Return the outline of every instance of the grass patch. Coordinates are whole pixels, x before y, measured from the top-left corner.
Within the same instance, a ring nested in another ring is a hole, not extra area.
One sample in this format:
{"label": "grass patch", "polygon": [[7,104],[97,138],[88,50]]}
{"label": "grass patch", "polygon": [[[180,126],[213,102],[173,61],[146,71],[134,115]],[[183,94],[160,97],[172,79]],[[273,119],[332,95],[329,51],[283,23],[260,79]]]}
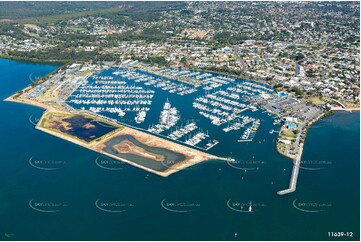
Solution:
{"label": "grass patch", "polygon": [[326,103],[325,101],[320,98],[321,97],[313,96],[315,97],[310,97],[306,100],[316,105],[321,105]]}
{"label": "grass patch", "polygon": [[80,73],[77,75],[75,76],[78,77],[84,77],[89,74],[93,72],[92,70],[88,70],[84,71]]}
{"label": "grass patch", "polygon": [[39,26],[38,26],[34,24],[24,24],[25,27],[31,28],[37,30],[35,29],[39,29]]}
{"label": "grass patch", "polygon": [[278,148],[280,152],[284,152],[285,150],[285,144],[280,142],[278,144]]}
{"label": "grass patch", "polygon": [[111,8],[104,9],[98,10],[93,10],[81,12],[69,13],[60,14],[42,17],[29,19],[20,20],[19,22],[24,24],[45,25],[49,25],[54,24],[61,21],[73,18],[85,17],[86,16],[96,15],[110,13],[114,13],[119,12],[121,8],[117,7],[113,7]]}
{"label": "grass patch", "polygon": [[296,138],[296,133],[295,135],[292,131],[288,130],[286,130],[281,134],[283,134],[285,138],[289,138],[294,139]]}
{"label": "grass patch", "polygon": [[85,28],[79,27],[69,27],[69,29],[73,31],[78,32],[85,30]]}

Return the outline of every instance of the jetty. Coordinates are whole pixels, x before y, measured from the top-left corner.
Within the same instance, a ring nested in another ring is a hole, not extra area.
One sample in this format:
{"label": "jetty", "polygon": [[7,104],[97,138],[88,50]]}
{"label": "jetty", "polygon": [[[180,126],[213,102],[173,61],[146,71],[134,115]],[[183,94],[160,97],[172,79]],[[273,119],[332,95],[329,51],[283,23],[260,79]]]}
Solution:
{"label": "jetty", "polygon": [[301,144],[297,157],[294,159],[294,163],[292,172],[290,180],[289,188],[284,190],[278,191],[277,194],[279,195],[283,195],[294,192],[296,189],[298,177],[300,165],[302,154],[303,148],[303,144]]}

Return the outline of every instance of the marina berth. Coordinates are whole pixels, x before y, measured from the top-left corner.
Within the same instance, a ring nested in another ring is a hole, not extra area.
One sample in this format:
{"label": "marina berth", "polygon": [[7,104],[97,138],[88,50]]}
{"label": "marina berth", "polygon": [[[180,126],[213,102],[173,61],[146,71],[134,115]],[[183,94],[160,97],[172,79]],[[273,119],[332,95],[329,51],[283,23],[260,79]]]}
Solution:
{"label": "marina berth", "polygon": [[159,123],[156,125],[152,126],[147,130],[152,133],[159,134],[166,130],[168,130],[172,127],[176,125],[176,124],[180,118],[180,115],[178,111],[175,107],[172,107],[168,99],[167,99],[160,114],[159,119]]}
{"label": "marina berth", "polygon": [[136,123],[139,123],[137,124],[144,122],[146,115],[146,111],[144,110],[140,110],[142,111],[138,112],[137,116],[135,118]]}
{"label": "marina berth", "polygon": [[[146,114],[150,109],[155,91],[134,85],[127,85],[127,82],[123,80],[118,80],[111,76],[102,76],[98,73],[91,76],[88,81],[83,83],[68,99],[66,102],[71,105],[72,104],[81,109],[96,113],[104,113],[117,114],[119,118],[125,116],[127,112],[137,112],[138,114],[135,122],[140,123],[144,121]],[[112,72],[121,75],[122,72]]]}
{"label": "marina berth", "polygon": [[[251,98],[264,94],[270,94],[274,91],[267,86],[248,81],[201,71],[170,69],[172,68],[156,69],[149,67],[142,69],[137,69],[127,65],[127,67],[111,68],[94,72],[83,78],[70,79],[58,86],[55,90],[70,86],[72,90],[62,103],[68,110],[86,112],[122,125],[139,130],[143,130],[150,134],[190,147],[200,150],[207,151],[224,141],[228,137],[236,136],[235,142],[249,142],[253,140],[260,125],[260,120],[258,116],[258,107],[256,103],[250,102]],[[40,96],[46,93],[47,88],[43,86],[37,90]],[[178,103],[183,99],[190,105],[191,110]],[[206,120],[210,121],[208,124],[202,123]],[[34,100],[38,99],[35,94]],[[220,136],[221,132],[225,137]]]}

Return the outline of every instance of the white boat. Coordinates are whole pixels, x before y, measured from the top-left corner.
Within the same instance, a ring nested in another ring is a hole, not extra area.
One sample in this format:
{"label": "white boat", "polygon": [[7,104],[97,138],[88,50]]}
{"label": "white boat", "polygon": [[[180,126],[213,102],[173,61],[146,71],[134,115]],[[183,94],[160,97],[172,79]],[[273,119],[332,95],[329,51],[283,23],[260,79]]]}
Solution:
{"label": "white boat", "polygon": [[139,112],[135,118],[136,123],[139,123],[137,124],[144,122],[146,115],[146,111],[143,110]]}

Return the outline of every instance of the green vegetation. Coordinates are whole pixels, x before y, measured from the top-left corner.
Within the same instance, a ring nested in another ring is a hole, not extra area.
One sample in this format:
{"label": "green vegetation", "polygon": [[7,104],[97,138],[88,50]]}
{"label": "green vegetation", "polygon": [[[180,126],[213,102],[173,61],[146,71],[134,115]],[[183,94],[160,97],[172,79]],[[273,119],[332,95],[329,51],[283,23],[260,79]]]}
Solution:
{"label": "green vegetation", "polygon": [[33,18],[41,18],[41,17],[58,15],[92,11],[97,10],[116,7],[122,4],[118,2],[0,2],[0,19],[6,19],[19,20]]}
{"label": "green vegetation", "polygon": [[142,59],[143,62],[154,64],[158,64],[160,66],[166,66],[170,65],[168,63],[163,56],[152,56],[146,59]]}
{"label": "green vegetation", "polygon": [[219,33],[218,33],[214,35],[213,39],[218,42],[222,43],[231,44],[238,44],[242,42],[242,41],[247,39],[246,36],[241,36],[243,35],[239,34],[236,35],[226,31],[224,31]]}
{"label": "green vegetation", "polygon": [[103,2],[0,2],[0,19],[10,19],[14,21],[19,21],[25,23],[30,23],[42,25],[53,24],[68,19],[89,16],[93,16],[98,17],[103,16],[110,18],[116,24],[123,24],[129,18],[134,21],[153,21],[159,19],[161,11],[180,9],[186,4],[183,2]]}
{"label": "green vegetation", "polygon": [[[128,24],[132,21],[143,21],[147,22],[159,20],[162,11],[168,11],[182,9],[187,4],[184,2],[126,2],[126,4],[122,10],[108,14],[105,16],[111,19],[113,24],[121,24],[128,23]],[[103,16],[100,13],[99,16]]]}
{"label": "green vegetation", "polygon": [[317,105],[321,105],[326,103],[326,101],[319,97],[315,96],[311,97],[310,96],[307,100],[313,104]]}
{"label": "green vegetation", "polygon": [[300,88],[296,87],[292,87],[291,91],[296,93],[296,95],[301,96],[305,95],[304,94],[304,93]]}
{"label": "green vegetation", "polygon": [[57,47],[57,48],[50,49],[47,51],[22,52],[18,51],[8,51],[8,56],[15,59],[24,60],[29,60],[38,61],[42,60],[58,62],[66,62],[76,60],[86,60],[95,59],[99,52],[95,51],[74,51],[64,50]]}
{"label": "green vegetation", "polygon": [[135,41],[144,40],[148,42],[156,42],[164,40],[170,37],[170,35],[169,34],[165,34],[164,31],[161,30],[157,28],[151,27],[153,28],[145,28],[143,31],[139,32],[129,31],[119,34],[115,34],[109,35],[105,38],[108,42],[107,46],[111,46],[118,43],[120,41]]}
{"label": "green vegetation", "polygon": [[24,26],[20,24],[8,22],[0,22],[0,35],[7,35],[20,40],[23,40],[29,37],[29,36],[22,31]]}
{"label": "green vegetation", "polygon": [[282,139],[293,140],[296,138],[296,135],[293,131],[289,130],[285,130],[285,132],[284,130],[280,136],[280,139],[282,136]]}
{"label": "green vegetation", "polygon": [[36,24],[42,26],[51,25],[67,19],[68,19],[91,16],[98,15],[104,15],[110,13],[119,11],[119,8],[115,7],[112,8],[96,10],[84,11],[79,12],[67,13],[60,14],[41,17],[37,18],[29,19],[25,19],[18,21],[21,23],[27,23]]}

